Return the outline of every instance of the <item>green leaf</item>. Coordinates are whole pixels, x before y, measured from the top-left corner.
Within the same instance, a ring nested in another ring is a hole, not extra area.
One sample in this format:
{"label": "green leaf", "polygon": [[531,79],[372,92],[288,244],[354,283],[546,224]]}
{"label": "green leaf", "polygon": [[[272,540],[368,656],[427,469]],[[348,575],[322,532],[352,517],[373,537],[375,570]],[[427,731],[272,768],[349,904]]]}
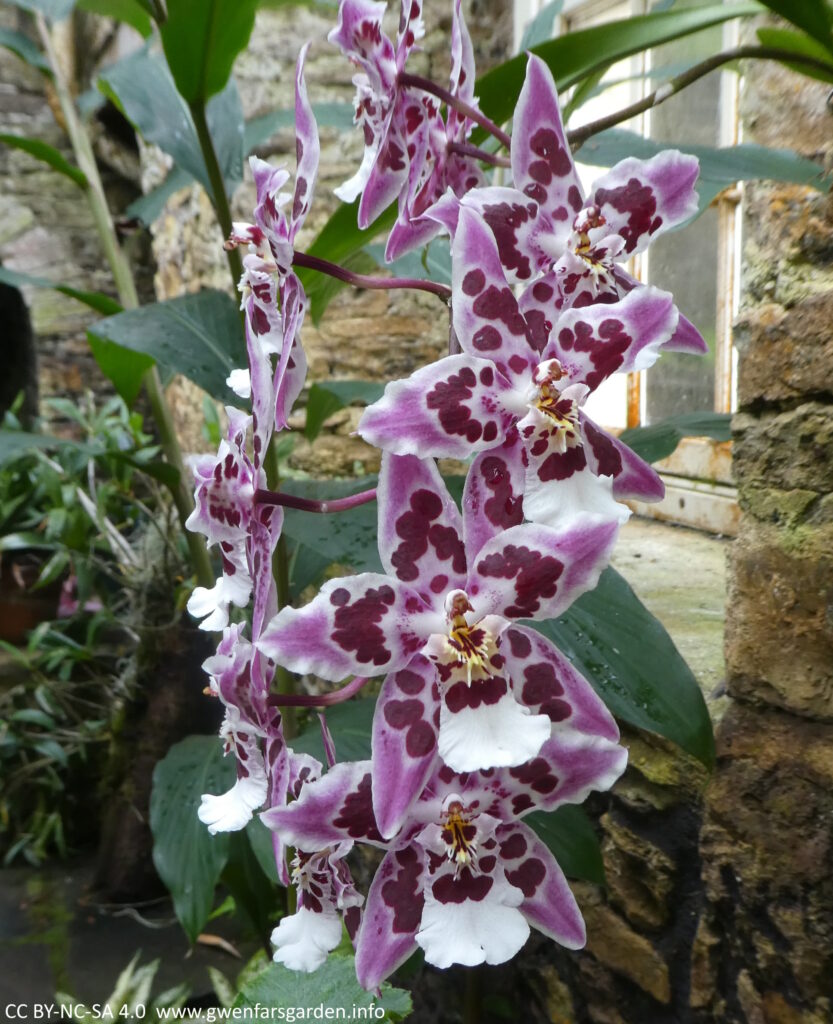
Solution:
{"label": "green leaf", "polygon": [[114,386],[127,405],[132,405],[141,390],[145,373],[154,365],[154,361],[150,356],[135,352],[98,335],[91,329],[86,333],[91,351],[101,371]]}
{"label": "green leaf", "polygon": [[47,164],[60,173],[69,178],[80,187],[86,188],[88,184],[86,176],[80,169],[69,163],[60,151],[48,144],[40,140],[0,132],[0,142],[27,153],[36,159]]}
{"label": "green leaf", "polygon": [[47,61],[35,44],[27,36],[20,32],[0,26],[0,45],[14,53],[20,58],[31,66],[42,72],[51,76],[52,72]]}
{"label": "green leaf", "polygon": [[246,827],[246,834],[253,853],[266,877],[275,885],[279,884],[277,870],[272,842],[272,832],[264,825],[259,816],[255,815]]}
{"label": "green leaf", "polygon": [[53,21],[60,21],[67,17],[75,5],[75,0],[9,0],[15,5],[33,13],[40,13]]}
{"label": "green leaf", "polygon": [[[351,204],[342,204],[329,219],[307,251],[311,255],[317,256],[348,267],[349,260],[354,257],[379,234],[390,230],[396,220],[396,207],[393,203],[368,229],[360,230],[357,224],[357,214],[358,200]],[[319,322],[329,302],[345,284],[309,268],[299,268],[298,273],[310,303],[311,315],[315,323]],[[356,265],[350,268],[356,270]]]}
{"label": "green leaf", "polygon": [[27,286],[52,289],[66,295],[106,316],[120,312],[122,307],[116,300],[102,293],[76,289],[67,285],[53,282],[48,279],[14,270],[0,265],[0,282],[17,287]]}
{"label": "green leaf", "polygon": [[340,1012],[352,1012],[372,1020],[394,1022],[404,1020],[412,1010],[410,994],[406,991],[394,988],[387,983],[382,983],[380,996],[362,989],[356,978],[354,959],[351,955],[331,954],[322,966],[310,974],[292,971],[279,964],[270,963],[260,973],[245,982],[233,1006],[255,1011],[256,1007],[282,1008],[294,1011],[300,1020],[302,1011],[310,1020],[318,1010],[318,1019],[332,1019]]}
{"label": "green leaf", "polygon": [[64,438],[21,431],[6,430],[0,429],[0,467],[5,465],[25,455],[30,454],[38,450],[47,450],[66,447],[76,447],[79,451],[94,454],[94,450],[89,446]]}
{"label": "green leaf", "polygon": [[[620,59],[740,16],[749,16],[761,13],[758,3],[741,2],[729,4],[712,4],[704,7],[636,16],[569,33],[532,48],[552,69],[559,90],[563,90],[602,67],[606,67]],[[481,110],[499,124],[508,121],[511,117],[523,84],[527,59],[523,53],[492,69],[477,80],[475,90]]]}
{"label": "green leaf", "polygon": [[176,373],[183,374],[220,402],[238,402],[224,382],[232,369],[246,365],[246,354],[237,304],[228,294],[215,290],[205,290],[198,293],[126,311],[98,322],[90,333],[97,337],[151,357],[166,374]]}
{"label": "green leaf", "polygon": [[582,807],[567,805],[550,812],[533,812],[523,820],[534,829],[553,854],[566,875],[571,878],[584,880],[603,885],[605,881],[604,866],[599,841],[592,824]]}
{"label": "green leaf", "polygon": [[530,624],[555,644],[588,679],[613,713],[622,720],[665,737],[710,767],[714,760],[714,739],[708,710],[696,679],[664,628],[644,607],[625,580],[609,567],[604,572],[596,589],[584,595],[559,619]]}
{"label": "green leaf", "polygon": [[242,910],[250,920],[256,932],[265,938],[269,936],[278,914],[278,890],[264,873],[259,860],[250,844],[247,832],[231,832],[228,860],[220,878],[233,896],[237,909]]}
{"label": "green leaf", "polygon": [[153,863],[160,877],[172,895],[175,912],[190,941],[195,941],[209,916],[214,898],[214,889],[228,859],[229,839],[227,834],[212,836],[196,814],[203,793],[221,794],[233,785],[235,774],[233,759],[223,759],[221,746],[215,736],[192,736],[174,745],[154,769],[150,806],[150,825],[154,840]]}
{"label": "green leaf", "polygon": [[757,30],[757,35],[762,45],[773,47],[819,60],[830,65],[830,72],[798,62],[782,61],[787,67],[799,73],[826,82],[833,81],[833,59],[828,48],[804,34],[786,29],[764,27]]}
{"label": "green leaf", "polygon": [[332,381],[321,383],[315,383],[310,390],[306,407],[306,421],[304,434],[311,442],[318,436],[326,418],[357,400],[369,404],[379,399],[384,391],[384,385],[376,382],[360,381]]}
{"label": "green leaf", "polygon": [[77,0],[77,8],[130,25],[146,38],[151,34],[152,28],[151,18],[146,8],[135,0]]}
{"label": "green leaf", "polygon": [[764,6],[806,32],[825,47],[828,52],[833,52],[833,11],[826,0],[760,0]]}
{"label": "green leaf", "polygon": [[519,47],[519,53],[523,54],[528,50],[550,39],[553,35],[556,17],[560,14],[564,4],[564,0],[554,0],[544,6],[526,26]]}
{"label": "green leaf", "polygon": [[709,437],[718,441],[731,441],[731,414],[705,412],[682,414],[645,427],[630,428],[622,432],[619,439],[625,443],[639,456],[649,462],[655,462],[672,454],[684,437]]}
{"label": "green leaf", "polygon": [[[245,152],[249,153],[272,137],[279,130],[294,130],[295,116],[294,107],[275,110],[246,122],[244,138]],[[354,117],[354,109],[352,103],[324,102],[313,105],[313,111],[319,128],[333,127],[343,131],[349,130],[353,127]]]}
{"label": "green leaf", "polygon": [[167,18],[160,28],[164,51],[178,91],[188,104],[203,103],[227,85],[235,57],[246,47],[254,25],[257,0],[167,0]]}
{"label": "green leaf", "polygon": [[168,174],[161,184],[146,194],[133,201],[125,210],[125,217],[130,218],[135,218],[147,226],[152,225],[162,213],[169,198],[176,192],[190,184],[195,179],[189,173],[179,166],[175,166]]}
{"label": "green leaf", "polygon": [[[151,53],[145,48],[105,68],[98,77],[99,88],[118,106],[144,139],[157,145],[174,159],[176,170],[198,181],[211,194],[210,183],[190,110],[177,91],[173,78],[161,55]],[[232,78],[220,95],[213,97],[206,106],[207,121],[228,194],[242,181],[243,148],[243,119],[238,90]]]}
{"label": "green leaf", "polygon": [[[371,754],[371,737],[373,716],[376,703],[375,699],[358,697],[326,709],[326,721],[334,742],[338,762],[370,759]],[[315,756],[323,764],[327,764],[319,721],[317,715],[312,715],[302,733],[292,741],[292,749]]]}
{"label": "green leaf", "polygon": [[[311,514],[287,508],[282,532],[295,550],[302,549],[314,552],[320,559],[319,564],[337,563],[348,566],[356,571],[383,571],[379,560],[377,540],[377,504],[372,501],[355,508],[333,514]],[[303,497],[319,500],[344,497],[376,486],[376,477],[366,477],[348,481],[287,480],[284,487],[287,492]]]}

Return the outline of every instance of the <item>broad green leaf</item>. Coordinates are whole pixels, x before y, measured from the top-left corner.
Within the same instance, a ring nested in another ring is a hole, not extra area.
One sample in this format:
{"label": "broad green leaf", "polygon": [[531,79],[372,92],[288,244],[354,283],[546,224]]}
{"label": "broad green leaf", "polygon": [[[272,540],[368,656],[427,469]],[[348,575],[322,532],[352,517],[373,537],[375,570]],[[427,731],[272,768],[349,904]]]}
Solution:
{"label": "broad green leaf", "polygon": [[259,816],[255,815],[246,827],[245,831],[253,853],[266,877],[275,885],[279,883],[272,842],[272,832],[264,825]]}
{"label": "broad green leaf", "polygon": [[718,441],[731,441],[731,414],[704,412],[698,413],[682,414],[645,427],[630,428],[622,432],[619,439],[625,443],[642,458],[649,462],[655,462],[672,454],[684,437],[709,437]]}
{"label": "broad green leaf", "polygon": [[349,381],[332,381],[312,384],[307,401],[306,413],[305,436],[311,441],[317,437],[325,421],[329,416],[357,400],[369,404],[379,399],[384,391],[384,385],[375,382],[347,380]]}
{"label": "broad green leaf", "polygon": [[604,866],[598,838],[586,813],[580,806],[565,805],[552,812],[533,812],[523,820],[526,824],[533,828],[550,850],[567,876],[571,878],[584,880],[603,885],[605,880]]}
{"label": "broad green leaf", "polygon": [[[700,175],[697,185],[700,213],[718,193],[738,180],[775,180],[804,185],[822,190],[828,187],[829,181],[820,165],[789,150],[772,149],[754,144],[745,143],[731,147],[717,148],[698,145],[685,145],[686,153],[696,156],[700,162]],[[668,143],[647,139],[635,133],[619,129],[611,129],[588,139],[578,152],[581,163],[610,167],[626,156],[647,159],[668,147]]]}
{"label": "broad green leaf", "polygon": [[[345,282],[333,276],[313,270],[311,274],[309,297],[311,316],[315,325],[319,323],[329,303],[347,286]],[[377,270],[377,263],[364,249],[360,250],[344,257],[340,262],[341,266],[356,274],[369,274]]]}
{"label": "broad green leaf", "polygon": [[263,870],[261,864],[250,843],[248,831],[231,833],[228,860],[221,876],[221,882],[231,892],[238,910],[242,910],[252,923],[256,932],[264,938],[268,937],[278,915],[278,890]]}
{"label": "broad green leaf", "polygon": [[389,263],[384,260],[384,243],[374,243],[366,246],[364,250],[373,258],[378,267],[385,269],[395,276],[422,279],[428,279],[441,283],[451,285],[451,259],[450,248],[447,237],[441,237],[432,241],[421,250],[408,253]]}
{"label": "broad green leaf", "polygon": [[666,737],[710,767],[714,761],[714,741],[709,713],[697,681],[664,628],[644,607],[625,580],[611,568],[604,571],[596,589],[584,595],[559,619],[530,624],[555,644],[588,679],[613,713],[623,721]]}
{"label": "broad green leaf", "polygon": [[174,745],[154,769],[150,806],[150,825],[153,836],[153,863],[161,879],[171,893],[176,914],[190,940],[195,941],[211,911],[215,887],[228,859],[229,837],[225,834],[211,835],[197,816],[201,795],[206,793],[221,794],[233,785],[235,776],[233,759],[223,758],[221,745],[215,736],[192,736]]}
{"label": "broad green leaf", "polygon": [[[99,77],[99,88],[114,101],[144,139],[157,145],[175,160],[175,171],[184,172],[199,182],[210,193],[210,184],[191,113],[177,91],[169,70],[161,56],[143,49],[103,69]],[[243,121],[238,90],[232,78],[220,95],[213,97],[206,106],[206,117],[228,194],[242,181],[243,146]]]}
{"label": "broad green leaf", "polygon": [[825,47],[828,52],[833,52],[833,12],[827,0],[760,0],[764,6],[806,32]]}
{"label": "broad green leaf", "polygon": [[354,1013],[363,1018],[384,1022],[397,1022],[405,1019],[412,1010],[410,994],[406,991],[394,988],[387,983],[382,983],[380,995],[364,990],[357,981],[353,956],[333,953],[315,972],[309,974],[292,971],[280,964],[270,963],[260,973],[245,982],[234,1004],[234,1008],[245,1008],[256,1013],[258,1008],[293,1010],[298,1019],[313,1019],[317,1010],[319,1019],[333,1019],[340,1013]]}
{"label": "broad green leaf", "polygon": [[[294,549],[301,547],[311,550],[326,564],[337,563],[348,566],[356,571],[382,571],[377,544],[377,509],[375,500],[355,508],[337,513],[314,514],[286,508],[283,533]],[[374,476],[347,481],[286,480],[283,489],[289,493],[318,500],[342,497],[372,488],[377,484]]]}
{"label": "broad green leaf", "polygon": [[86,333],[91,351],[101,371],[114,386],[127,405],[132,405],[142,388],[144,375],[154,364],[154,360],[150,356],[133,351],[96,334],[93,329]]}
{"label": "broad green leaf", "polygon": [[168,174],[161,184],[146,194],[133,201],[125,210],[125,217],[130,218],[136,218],[146,226],[150,226],[162,213],[169,198],[176,192],[190,184],[195,180],[187,171],[180,167],[174,167]]}
{"label": "broad green leaf", "polygon": [[[348,265],[347,261],[358,253],[378,235],[389,231],[396,219],[396,207],[393,203],[368,229],[360,230],[357,223],[358,200],[351,204],[342,204],[329,219],[307,251],[311,255],[317,256],[342,265]],[[323,314],[329,301],[344,285],[325,275],[307,268],[299,268],[298,273],[310,302],[312,319],[317,323]]]}
{"label": "broad green leaf", "polygon": [[[244,142],[246,153],[250,152],[265,142],[280,130],[294,129],[295,115],[293,107],[273,111],[249,120],[245,127]],[[311,105],[319,128],[333,127],[343,131],[349,130],[353,127],[354,117],[354,109],[351,103],[323,102]]]}
{"label": "broad green leaf", "polygon": [[167,18],[160,28],[164,51],[178,91],[188,104],[204,103],[227,85],[235,57],[246,47],[254,25],[257,0],[167,0]]}
{"label": "broad green leaf", "polygon": [[524,30],[519,47],[519,53],[523,54],[528,50],[550,39],[553,35],[556,17],[560,14],[564,4],[564,0],[553,0],[547,4],[533,17]]}
{"label": "broad green leaf", "polygon": [[0,26],[0,45],[14,53],[31,66],[44,73],[52,75],[49,65],[42,53],[29,37],[20,32]]}
{"label": "broad green leaf", "polygon": [[[376,704],[375,699],[358,697],[326,709],[326,721],[334,742],[338,761],[353,761],[370,759],[371,754],[371,736],[373,715]],[[303,732],[292,741],[292,749],[315,756],[322,764],[327,765],[318,715],[311,715]]]}
{"label": "broad green leaf", "polygon": [[77,8],[130,25],[146,38],[151,34],[152,28],[151,19],[146,8],[136,0],[77,0]]}
{"label": "broad green leaf", "polygon": [[831,66],[828,72],[801,62],[783,61],[786,66],[799,73],[826,82],[833,81],[833,58],[829,49],[814,39],[802,33],[789,30],[765,27],[757,30],[757,35],[762,45],[776,48],[824,62]]}
{"label": "broad green leaf", "polygon": [[[632,17],[572,32],[534,47],[533,52],[540,56],[552,70],[559,90],[563,90],[602,67],[606,67],[620,59],[737,17],[760,14],[760,5],[750,2],[714,4],[687,10],[671,11]],[[492,69],[477,80],[475,92],[479,98],[481,110],[498,123],[508,121],[511,117],[523,84],[527,60],[526,55],[521,54]]]}
{"label": "broad green leaf", "polygon": [[90,332],[96,336],[151,357],[166,374],[176,373],[183,374],[220,402],[238,402],[225,382],[232,369],[246,365],[245,345],[237,305],[228,294],[215,290],[205,290],[197,293],[123,312],[98,322]]}
{"label": "broad green leaf", "polygon": [[18,149],[27,153],[36,159],[47,164],[60,173],[69,178],[80,187],[86,188],[88,184],[86,176],[81,170],[69,162],[60,151],[43,141],[6,133],[0,133],[0,142],[12,148]]}
{"label": "broad green leaf", "polygon": [[33,13],[39,13],[53,21],[60,21],[67,17],[75,5],[76,0],[9,0],[14,4]]}
{"label": "broad green leaf", "polygon": [[47,450],[66,447],[77,447],[81,450],[94,454],[93,449],[74,441],[49,435],[38,434],[22,431],[0,429],[0,467],[12,462],[21,457],[39,450]]}
{"label": "broad green leaf", "polygon": [[120,312],[122,307],[116,300],[102,293],[76,289],[67,285],[53,282],[45,278],[0,266],[0,282],[17,287],[26,286],[52,289],[70,297],[102,314],[107,316]]}

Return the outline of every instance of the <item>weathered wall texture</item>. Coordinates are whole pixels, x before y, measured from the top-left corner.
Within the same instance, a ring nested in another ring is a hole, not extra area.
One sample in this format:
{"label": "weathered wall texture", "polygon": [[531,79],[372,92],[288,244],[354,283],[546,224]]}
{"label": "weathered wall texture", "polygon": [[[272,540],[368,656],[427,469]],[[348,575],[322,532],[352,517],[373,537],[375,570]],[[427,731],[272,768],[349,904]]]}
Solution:
{"label": "weathered wall texture", "polygon": [[[707,907],[700,929],[698,998],[703,1020],[752,1024],[819,1024],[833,1020],[833,202],[829,196],[783,185],[757,184],[748,189],[745,230],[746,241],[745,308],[736,337],[740,351],[739,412],[734,422],[734,469],[743,515],[730,562],[726,631],[728,691],[735,700],[718,730],[718,767],[707,791],[701,846]],[[743,114],[750,138],[765,145],[791,147],[830,166],[833,155],[833,117],[826,103],[828,88],[771,65],[749,67]]]}

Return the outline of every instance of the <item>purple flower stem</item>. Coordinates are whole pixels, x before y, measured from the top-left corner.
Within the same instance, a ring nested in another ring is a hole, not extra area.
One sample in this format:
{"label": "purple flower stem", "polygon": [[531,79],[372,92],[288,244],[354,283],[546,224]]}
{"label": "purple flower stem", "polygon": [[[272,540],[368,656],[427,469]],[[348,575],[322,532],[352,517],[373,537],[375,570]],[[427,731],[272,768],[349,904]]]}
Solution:
{"label": "purple flower stem", "polygon": [[511,168],[511,162],[509,158],[496,155],[483,150],[471,144],[463,142],[450,142],[447,147],[448,152],[475,159],[479,161],[493,166],[507,168]]}
{"label": "purple flower stem", "polygon": [[276,505],[309,512],[322,513],[334,513],[351,509],[376,499],[377,489],[373,488],[343,498],[326,501],[320,501],[301,497],[281,492],[275,492],[263,489],[256,490],[254,496],[254,504]]}
{"label": "purple flower stem", "polygon": [[482,127],[500,141],[508,151],[511,147],[511,137],[485,115],[475,108],[456,97],[452,93],[423,76],[415,75],[405,71],[400,71],[398,75],[398,83],[402,86],[409,86],[432,94]]}
{"label": "purple flower stem", "polygon": [[280,706],[303,707],[327,707],[347,701],[364,687],[368,681],[368,677],[355,677],[352,681],[336,691],[327,694],[317,695],[291,694],[274,694],[269,698],[270,702]]}
{"label": "purple flower stem", "polygon": [[343,281],[356,287],[366,289],[411,289],[429,292],[448,300],[451,296],[451,290],[447,285],[433,281],[414,278],[376,277],[358,274],[330,261],[304,253],[295,251],[292,265],[312,269]]}

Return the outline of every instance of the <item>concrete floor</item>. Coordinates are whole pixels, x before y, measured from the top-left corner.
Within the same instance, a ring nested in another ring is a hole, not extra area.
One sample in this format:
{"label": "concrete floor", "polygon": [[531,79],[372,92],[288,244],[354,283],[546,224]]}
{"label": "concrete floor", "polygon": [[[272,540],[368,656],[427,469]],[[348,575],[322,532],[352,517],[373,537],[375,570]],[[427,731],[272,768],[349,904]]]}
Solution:
{"label": "concrete floor", "polygon": [[697,678],[709,705],[713,718],[719,718],[725,704],[723,693],[725,674],[723,647],[726,583],[726,563],[729,539],[653,520],[632,517],[622,530],[612,561],[613,565],[630,584],[646,607],[661,621]]}

